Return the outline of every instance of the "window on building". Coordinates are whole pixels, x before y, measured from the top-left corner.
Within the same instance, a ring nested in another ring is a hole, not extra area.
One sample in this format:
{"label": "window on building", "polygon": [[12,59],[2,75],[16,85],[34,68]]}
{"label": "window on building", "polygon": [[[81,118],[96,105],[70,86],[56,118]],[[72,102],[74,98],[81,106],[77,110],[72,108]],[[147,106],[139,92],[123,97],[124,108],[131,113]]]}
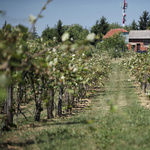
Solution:
{"label": "window on building", "polygon": [[146,39],[145,41],[144,39],[144,45],[149,45],[150,43],[150,39]]}

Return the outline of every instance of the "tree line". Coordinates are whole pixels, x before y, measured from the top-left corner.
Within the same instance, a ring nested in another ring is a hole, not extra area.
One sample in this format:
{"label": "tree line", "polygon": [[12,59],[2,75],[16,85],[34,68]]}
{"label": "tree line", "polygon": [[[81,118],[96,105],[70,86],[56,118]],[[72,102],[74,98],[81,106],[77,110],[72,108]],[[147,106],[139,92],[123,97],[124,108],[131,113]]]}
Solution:
{"label": "tree line", "polygon": [[[58,42],[61,42],[61,38],[64,33],[67,32],[70,34],[70,40],[75,41],[84,40],[89,33],[95,33],[99,38],[93,42],[94,46],[97,41],[102,41],[103,36],[110,30],[113,29],[119,28],[123,28],[119,23],[115,22],[110,24],[104,16],[102,16],[98,21],[97,19],[95,23],[91,28],[91,29],[84,28],[82,25],[78,24],[67,25],[63,25],[63,22],[60,20],[59,19],[57,23],[54,27],[50,27],[47,25],[43,31],[41,36],[45,41],[52,40],[54,40]],[[139,18],[138,23],[133,19],[132,23],[128,25],[125,26],[124,29],[128,31],[128,32],[131,30],[145,30],[149,28],[150,28],[150,16],[149,12],[145,10]],[[30,34],[29,39],[37,39],[41,37],[38,34],[37,35],[36,27],[34,26],[31,33]],[[6,20],[2,28],[3,30],[7,24]]]}
{"label": "tree line", "polygon": [[[96,20],[95,24],[89,30],[86,28],[82,27],[82,25],[78,24],[67,25],[63,25],[63,23],[60,19],[57,23],[57,24],[50,28],[47,24],[46,28],[43,31],[41,37],[42,37],[46,40],[54,40],[53,38],[55,37],[59,43],[60,41],[61,43],[61,36],[66,32],[68,32],[70,34],[70,38],[73,40],[78,41],[76,40],[81,40],[85,39],[85,38],[90,32],[93,33],[94,33],[99,36],[99,40],[101,41],[103,36],[109,31],[109,30],[119,28],[123,28],[121,27],[123,26],[116,22],[110,24],[104,16],[103,16],[98,20]],[[125,26],[124,29],[128,30],[126,31],[135,30],[145,30],[148,28],[150,28],[150,16],[149,12],[145,10],[139,18],[138,23],[134,20],[133,20],[131,24]]]}
{"label": "tree line", "polygon": [[127,26],[125,26],[125,29],[129,30],[127,31],[134,30],[145,30],[149,28],[150,28],[150,16],[149,12],[145,10],[146,11],[143,11],[142,15],[139,17],[138,24],[134,19],[131,24]]}

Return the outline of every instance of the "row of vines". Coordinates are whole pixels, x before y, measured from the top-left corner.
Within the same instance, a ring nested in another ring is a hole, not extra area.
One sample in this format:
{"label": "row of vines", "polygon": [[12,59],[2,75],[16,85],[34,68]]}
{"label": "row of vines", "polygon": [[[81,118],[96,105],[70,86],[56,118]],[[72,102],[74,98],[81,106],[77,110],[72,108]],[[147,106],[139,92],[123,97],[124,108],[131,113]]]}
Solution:
{"label": "row of vines", "polygon": [[58,107],[57,108],[57,115],[62,117],[62,110],[71,111],[72,108],[78,105],[79,102],[83,103],[82,102],[83,97],[87,96],[87,92],[93,87],[97,85],[103,85],[105,80],[108,76],[110,69],[110,60],[106,52],[101,54],[91,51],[90,43],[95,39],[95,35],[93,33],[89,34],[85,40],[77,42],[71,40],[68,33],[65,33],[62,37],[62,41],[58,46],[58,42],[54,39],[53,41],[44,41],[43,39],[29,40],[29,34],[28,29],[21,25],[13,28],[9,23],[4,29],[0,29],[0,94],[1,116],[3,127],[9,128],[12,124],[17,123],[18,116],[19,114],[23,115],[26,120],[28,120],[27,116],[24,113],[21,106],[24,104],[29,104],[33,102],[35,106],[34,115],[34,121],[40,121],[42,111],[45,106],[47,110],[47,119],[54,118],[54,106]]}
{"label": "row of vines", "polygon": [[141,87],[146,95],[150,96],[150,64],[149,66],[150,62],[150,54],[149,52],[141,54],[139,53],[132,53],[132,54],[128,52],[128,59],[126,61],[122,61],[122,65],[127,69],[131,71],[132,75],[135,76]]}

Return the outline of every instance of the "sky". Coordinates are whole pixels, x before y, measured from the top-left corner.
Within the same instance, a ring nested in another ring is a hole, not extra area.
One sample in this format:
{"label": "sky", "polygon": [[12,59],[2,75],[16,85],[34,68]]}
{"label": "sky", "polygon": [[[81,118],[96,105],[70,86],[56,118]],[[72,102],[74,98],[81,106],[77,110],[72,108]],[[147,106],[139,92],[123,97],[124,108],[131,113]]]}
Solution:
{"label": "sky", "polygon": [[[46,9],[41,13],[44,17],[39,19],[35,25],[38,35],[41,36],[42,32],[47,26],[52,27],[57,24],[58,20],[60,19],[64,25],[80,24],[81,25],[85,28],[89,29],[95,24],[96,20],[100,20],[100,19],[103,15],[107,20],[110,23],[118,22],[121,26],[122,24],[122,10],[119,3],[123,3],[124,0],[54,0],[48,4]],[[6,12],[4,16],[0,15],[0,27],[1,29],[4,24],[5,20],[13,26],[20,24],[24,25],[30,29],[31,28],[31,24],[29,23],[29,19],[28,19],[30,14],[34,15],[36,17],[39,13],[43,5],[46,1],[47,0],[0,0],[0,10],[2,10]],[[127,16],[126,19],[126,25],[128,25],[132,23],[133,19],[138,23],[139,17],[142,15],[143,11],[150,11],[150,0],[126,0],[126,3],[128,3],[128,7],[126,11]]]}

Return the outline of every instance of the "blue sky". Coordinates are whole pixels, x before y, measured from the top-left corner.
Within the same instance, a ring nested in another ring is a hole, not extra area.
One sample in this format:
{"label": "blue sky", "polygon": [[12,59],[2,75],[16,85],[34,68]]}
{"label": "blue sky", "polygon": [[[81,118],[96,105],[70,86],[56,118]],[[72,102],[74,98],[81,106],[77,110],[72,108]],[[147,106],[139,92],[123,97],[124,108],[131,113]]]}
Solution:
{"label": "blue sky", "polygon": [[[110,23],[117,22],[122,25],[122,11],[119,4],[123,2],[123,0],[54,0],[48,4],[47,8],[43,11],[42,15],[44,16],[43,18],[39,19],[35,26],[36,26],[38,35],[40,35],[47,25],[50,27],[55,27],[53,26],[57,23],[60,18],[63,23],[63,25],[69,25],[77,23],[88,29],[89,29],[95,24],[96,20],[99,20],[102,16],[106,17],[107,21]],[[0,16],[0,29],[3,25],[5,20],[14,26],[20,24],[22,24],[29,28],[31,27],[31,25],[28,20],[28,16],[31,14],[35,16],[37,16],[43,5],[46,1],[47,0],[0,0],[0,10],[2,10],[6,11],[6,12],[5,16]],[[141,14],[142,15],[143,11],[147,10],[148,12],[150,9],[150,0],[126,0],[126,3],[128,3],[127,16],[126,20],[127,18],[126,25],[130,25],[134,18],[137,23]]]}

